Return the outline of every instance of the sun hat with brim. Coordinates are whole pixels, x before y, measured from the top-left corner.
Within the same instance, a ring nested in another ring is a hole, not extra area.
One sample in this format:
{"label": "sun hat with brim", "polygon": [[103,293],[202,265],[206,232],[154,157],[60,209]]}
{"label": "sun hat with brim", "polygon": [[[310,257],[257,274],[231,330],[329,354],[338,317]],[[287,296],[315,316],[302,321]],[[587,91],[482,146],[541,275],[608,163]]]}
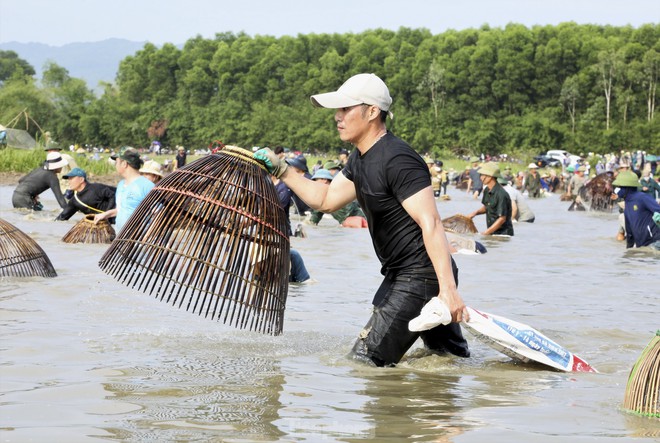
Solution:
{"label": "sun hat with brim", "polygon": [[327,162],[323,165],[323,169],[329,170],[334,169],[341,169],[342,167],[341,163],[339,161],[335,160],[332,160]]}
{"label": "sun hat with brim", "polygon": [[488,162],[481,165],[477,171],[481,175],[491,176],[492,177],[497,178],[500,176],[500,172],[499,165],[494,162]]}
{"label": "sun hat with brim", "polygon": [[47,154],[47,158],[45,164],[45,169],[50,170],[55,170],[63,167],[67,165],[68,161],[65,159],[63,159],[59,152],[51,152]]}
{"label": "sun hat with brim", "polygon": [[480,159],[478,157],[474,156],[470,158],[470,163],[475,163],[480,161]]}
{"label": "sun hat with brim", "polygon": [[74,177],[82,177],[87,180],[87,176],[86,173],[83,169],[76,167],[69,172],[65,175],[62,176],[62,178],[67,179]]}
{"label": "sun hat with brim", "polygon": [[332,174],[327,170],[325,169],[320,169],[312,176],[312,180],[321,179],[323,179],[332,180],[333,178]]}
{"label": "sun hat with brim", "polygon": [[509,184],[509,180],[508,182],[507,178],[500,176],[501,177],[497,177],[497,182],[502,185],[506,185]]}
{"label": "sun hat with brim", "polygon": [[586,172],[586,168],[585,166],[581,166],[577,168],[577,171],[580,172]]}
{"label": "sun hat with brim", "polygon": [[308,172],[308,168],[306,163],[306,159],[302,156],[298,156],[293,158],[288,158],[285,160],[287,164],[305,172]]}
{"label": "sun hat with brim", "polygon": [[613,186],[624,187],[639,187],[640,184],[638,176],[632,171],[621,171],[612,183]]}
{"label": "sun hat with brim", "polygon": [[119,149],[119,153],[112,154],[110,157],[113,160],[121,159],[126,161],[132,168],[139,170],[142,166],[144,162],[140,157],[139,152],[133,148],[129,146],[125,146]]}
{"label": "sun hat with brim", "polygon": [[161,165],[157,162],[152,160],[149,160],[144,163],[143,167],[139,169],[139,173],[144,173],[153,174],[158,176],[162,178],[163,176],[162,169]]}
{"label": "sun hat with brim", "polygon": [[535,163],[531,163],[528,165],[528,169],[538,169],[538,165],[535,164]]}
{"label": "sun hat with brim", "polygon": [[573,166],[568,166],[566,169],[567,172],[574,172],[574,170],[575,170]]}
{"label": "sun hat with brim", "polygon": [[344,82],[337,91],[313,95],[309,98],[314,106],[333,109],[346,108],[361,104],[374,105],[383,111],[387,112],[390,118],[393,118],[393,114],[389,111],[392,101],[389,91],[385,83],[379,77],[372,73],[362,73],[353,76]]}

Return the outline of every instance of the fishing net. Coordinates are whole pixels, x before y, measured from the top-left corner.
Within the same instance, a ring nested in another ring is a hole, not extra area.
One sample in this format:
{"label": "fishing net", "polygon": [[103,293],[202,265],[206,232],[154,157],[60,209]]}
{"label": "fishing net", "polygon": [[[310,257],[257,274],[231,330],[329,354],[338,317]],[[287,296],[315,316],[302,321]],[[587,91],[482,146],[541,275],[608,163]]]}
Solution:
{"label": "fishing net", "polygon": [[63,237],[62,241],[66,243],[93,243],[110,244],[115,237],[115,232],[113,228],[107,220],[102,220],[97,223],[94,222],[94,214],[88,214],[71,228]]}
{"label": "fishing net", "polygon": [[239,148],[226,146],[216,154],[208,155],[173,172],[158,183],[136,209],[100,261],[100,268],[124,284],[194,313],[237,327],[277,335],[282,331],[290,265],[289,244],[285,214],[270,178],[263,166],[254,160],[250,152]]}
{"label": "fishing net", "polygon": [[1,130],[6,132],[6,136],[4,142],[7,147],[23,149],[32,149],[36,146],[36,142],[34,138],[26,131],[18,129],[7,128]]}
{"label": "fishing net", "polygon": [[29,277],[33,276],[56,277],[57,274],[49,258],[40,246],[30,237],[15,226],[0,218],[0,277]]}

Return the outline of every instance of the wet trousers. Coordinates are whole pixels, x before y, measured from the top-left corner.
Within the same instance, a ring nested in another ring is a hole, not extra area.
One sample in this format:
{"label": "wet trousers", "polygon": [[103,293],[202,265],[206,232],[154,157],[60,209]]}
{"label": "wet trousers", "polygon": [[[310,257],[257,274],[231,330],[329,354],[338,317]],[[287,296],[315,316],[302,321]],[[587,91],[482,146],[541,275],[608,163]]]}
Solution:
{"label": "wet trousers", "polygon": [[[420,314],[422,307],[433,297],[438,296],[439,286],[434,271],[430,270],[401,274],[386,278],[380,290],[386,290],[381,301],[376,301],[372,315],[355,344],[351,353],[355,359],[369,360],[377,366],[385,366],[397,364],[411,346],[421,337],[426,347],[431,350],[440,353],[449,352],[460,357],[470,357],[467,343],[458,324],[441,325],[427,331],[413,332],[408,329],[409,321]],[[454,264],[454,278],[456,282],[458,271]]]}

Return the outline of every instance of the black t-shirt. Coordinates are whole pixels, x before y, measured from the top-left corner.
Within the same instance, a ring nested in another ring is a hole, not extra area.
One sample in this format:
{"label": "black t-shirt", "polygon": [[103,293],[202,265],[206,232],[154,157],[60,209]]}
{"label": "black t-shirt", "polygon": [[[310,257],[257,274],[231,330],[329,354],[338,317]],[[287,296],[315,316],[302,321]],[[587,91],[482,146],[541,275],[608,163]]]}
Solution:
{"label": "black t-shirt", "polygon": [[357,149],[350,156],[346,166],[341,172],[354,183],[358,201],[366,216],[375,251],[382,265],[381,273],[398,272],[402,270],[433,267],[424,245],[421,229],[401,205],[402,201],[431,185],[430,173],[422,158],[407,144],[389,132],[378,141],[362,156]]}
{"label": "black t-shirt", "polygon": [[58,216],[55,220],[69,220],[78,210],[84,214],[95,214],[116,208],[115,195],[117,188],[99,183],[88,183],[83,190],[74,194],[74,196],[70,199],[62,212]]}

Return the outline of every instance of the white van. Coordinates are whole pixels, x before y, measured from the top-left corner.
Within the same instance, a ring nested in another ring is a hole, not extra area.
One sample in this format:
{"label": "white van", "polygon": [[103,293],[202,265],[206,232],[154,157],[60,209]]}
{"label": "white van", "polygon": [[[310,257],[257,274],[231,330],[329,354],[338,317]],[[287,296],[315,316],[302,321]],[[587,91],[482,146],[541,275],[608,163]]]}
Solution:
{"label": "white van", "polygon": [[559,160],[564,166],[574,165],[582,158],[578,156],[571,154],[565,150],[548,150],[546,155],[552,158]]}

